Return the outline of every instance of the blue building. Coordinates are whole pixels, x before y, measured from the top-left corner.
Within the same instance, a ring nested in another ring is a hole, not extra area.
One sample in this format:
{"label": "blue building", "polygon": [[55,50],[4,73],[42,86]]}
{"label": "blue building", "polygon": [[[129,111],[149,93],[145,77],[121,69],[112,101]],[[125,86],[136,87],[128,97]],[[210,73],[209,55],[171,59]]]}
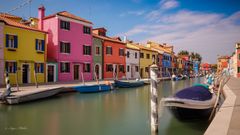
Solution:
{"label": "blue building", "polygon": [[164,77],[168,77],[172,75],[170,75],[171,67],[171,59],[172,59],[170,54],[168,53],[163,53],[162,65],[163,69],[162,76]]}
{"label": "blue building", "polygon": [[199,66],[200,62],[198,61],[193,61],[193,67],[194,73],[195,75],[199,73]]}

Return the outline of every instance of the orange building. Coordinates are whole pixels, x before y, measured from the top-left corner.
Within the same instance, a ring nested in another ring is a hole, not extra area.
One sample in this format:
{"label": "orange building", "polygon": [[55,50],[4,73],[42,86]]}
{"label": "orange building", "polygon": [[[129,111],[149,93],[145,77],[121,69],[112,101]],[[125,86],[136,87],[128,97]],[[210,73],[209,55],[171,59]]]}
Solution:
{"label": "orange building", "polygon": [[93,36],[97,37],[101,39],[102,39],[103,45],[103,78],[106,79],[123,78],[127,75],[125,73],[126,63],[125,53],[126,47],[126,43],[122,42],[120,38],[118,37],[110,37],[106,36],[106,34],[107,30],[104,28],[96,28],[98,29],[93,29]]}
{"label": "orange building", "polygon": [[229,56],[222,56],[218,58],[217,69],[218,72],[222,72],[224,69],[228,68],[228,66]]}

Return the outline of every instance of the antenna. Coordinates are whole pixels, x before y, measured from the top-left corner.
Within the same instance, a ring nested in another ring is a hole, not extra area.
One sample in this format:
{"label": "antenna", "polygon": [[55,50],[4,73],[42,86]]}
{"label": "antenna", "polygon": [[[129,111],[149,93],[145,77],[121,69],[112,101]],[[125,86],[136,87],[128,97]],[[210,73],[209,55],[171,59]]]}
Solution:
{"label": "antenna", "polygon": [[14,11],[24,7],[25,6],[29,4],[31,5],[32,0],[26,0],[25,2],[14,8],[8,11],[7,13],[10,13]]}

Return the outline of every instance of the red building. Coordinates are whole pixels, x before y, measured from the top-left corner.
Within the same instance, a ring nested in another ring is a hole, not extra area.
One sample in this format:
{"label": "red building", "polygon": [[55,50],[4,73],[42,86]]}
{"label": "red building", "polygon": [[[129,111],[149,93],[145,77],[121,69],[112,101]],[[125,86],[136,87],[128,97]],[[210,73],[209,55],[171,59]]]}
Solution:
{"label": "red building", "polygon": [[238,43],[236,44],[236,48],[237,62],[237,77],[240,78],[240,43]]}
{"label": "red building", "polygon": [[105,79],[122,78],[126,76],[125,73],[126,60],[125,55],[126,45],[124,42],[123,43],[119,37],[110,37],[106,36],[106,34],[107,30],[104,28],[96,28],[98,29],[93,29],[93,32],[94,36],[95,36],[102,39],[103,45],[103,78]]}

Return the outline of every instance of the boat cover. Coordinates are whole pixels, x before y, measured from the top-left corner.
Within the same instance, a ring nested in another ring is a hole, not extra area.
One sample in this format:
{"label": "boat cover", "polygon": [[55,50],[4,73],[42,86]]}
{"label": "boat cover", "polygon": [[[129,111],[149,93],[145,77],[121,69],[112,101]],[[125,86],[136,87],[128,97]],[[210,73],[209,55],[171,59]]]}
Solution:
{"label": "boat cover", "polygon": [[210,91],[206,87],[202,86],[198,85],[200,86],[194,86],[187,88],[184,89],[176,93],[174,96],[175,97],[183,99],[188,99],[200,101],[210,100],[212,97],[212,95]]}

